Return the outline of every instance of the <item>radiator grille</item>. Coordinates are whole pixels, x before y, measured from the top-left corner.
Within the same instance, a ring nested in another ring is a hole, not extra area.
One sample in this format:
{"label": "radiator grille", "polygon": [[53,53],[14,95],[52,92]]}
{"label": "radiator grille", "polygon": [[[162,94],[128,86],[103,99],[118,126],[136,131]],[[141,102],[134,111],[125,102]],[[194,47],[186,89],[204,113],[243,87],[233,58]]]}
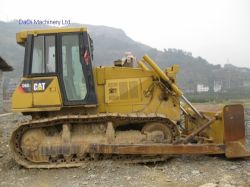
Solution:
{"label": "radiator grille", "polygon": [[121,101],[126,102],[134,102],[140,99],[140,80],[138,79],[123,79],[121,80],[108,80],[106,81],[105,90],[105,99],[107,103],[117,102]]}
{"label": "radiator grille", "polygon": [[123,100],[127,100],[129,98],[128,87],[128,83],[126,82],[120,82],[119,85],[120,99]]}
{"label": "radiator grille", "polygon": [[130,95],[131,99],[135,99],[138,98],[138,94],[139,96],[138,91],[138,82],[134,81],[130,81],[129,84],[130,91]]}

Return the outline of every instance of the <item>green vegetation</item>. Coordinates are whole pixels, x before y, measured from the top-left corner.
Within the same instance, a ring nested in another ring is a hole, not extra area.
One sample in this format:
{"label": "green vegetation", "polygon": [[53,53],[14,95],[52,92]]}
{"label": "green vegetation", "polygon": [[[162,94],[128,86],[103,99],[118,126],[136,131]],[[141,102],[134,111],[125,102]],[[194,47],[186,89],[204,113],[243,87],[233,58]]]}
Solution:
{"label": "green vegetation", "polygon": [[210,102],[219,103],[230,103],[234,102],[239,103],[249,103],[250,106],[250,88],[237,88],[239,89],[234,88],[236,89],[231,89],[226,92],[218,92],[216,93],[212,92],[202,93],[198,93],[186,94],[187,98],[191,101],[197,103],[203,103]]}

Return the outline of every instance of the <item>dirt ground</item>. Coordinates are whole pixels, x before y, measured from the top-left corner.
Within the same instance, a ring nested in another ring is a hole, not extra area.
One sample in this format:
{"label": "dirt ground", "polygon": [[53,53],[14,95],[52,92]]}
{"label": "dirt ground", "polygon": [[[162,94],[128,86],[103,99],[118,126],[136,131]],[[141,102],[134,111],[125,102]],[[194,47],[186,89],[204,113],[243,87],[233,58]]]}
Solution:
{"label": "dirt ground", "polygon": [[[73,187],[96,186],[119,187],[136,186],[165,186],[175,186],[180,187],[184,186],[221,187],[241,187],[250,187],[250,158],[244,159],[229,160],[219,156],[178,156],[160,163],[144,165],[140,164],[126,164],[115,161],[86,162],[85,165],[80,168],[60,169],[26,169],[16,164],[11,155],[8,143],[11,133],[20,121],[25,120],[22,115],[12,114],[0,117],[0,186],[7,187]],[[247,115],[248,125],[250,128],[250,111],[248,117]]]}

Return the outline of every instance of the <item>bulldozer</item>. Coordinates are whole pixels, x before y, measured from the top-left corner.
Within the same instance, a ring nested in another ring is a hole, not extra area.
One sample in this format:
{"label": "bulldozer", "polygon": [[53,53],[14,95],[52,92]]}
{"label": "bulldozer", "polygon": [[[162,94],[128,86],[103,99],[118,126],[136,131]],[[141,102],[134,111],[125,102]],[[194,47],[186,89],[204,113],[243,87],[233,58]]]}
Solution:
{"label": "bulldozer", "polygon": [[163,70],[148,55],[144,55],[136,64],[131,63],[135,58],[118,61],[112,66],[105,66],[93,67],[93,43],[86,27],[78,28],[56,28],[22,31],[16,34],[16,42],[25,48],[23,76],[12,97],[12,111],[20,112],[24,115],[30,115],[31,119],[20,123],[11,136],[10,145],[15,161],[26,168],[47,168],[78,167],[88,160],[99,160],[108,159],[125,161],[134,163],[162,161],[170,156],[188,154],[223,155],[228,158],[249,157],[250,153],[246,145],[244,111],[243,106],[238,104],[224,106],[219,110],[198,110],[184,95],[182,91],[177,85],[176,76],[180,69],[178,65],[174,65]]}

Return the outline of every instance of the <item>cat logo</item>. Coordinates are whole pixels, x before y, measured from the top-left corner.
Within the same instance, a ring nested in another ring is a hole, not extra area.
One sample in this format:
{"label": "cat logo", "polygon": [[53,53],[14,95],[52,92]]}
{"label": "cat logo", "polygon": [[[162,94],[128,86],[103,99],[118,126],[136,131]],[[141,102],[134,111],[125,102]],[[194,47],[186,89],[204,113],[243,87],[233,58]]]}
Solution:
{"label": "cat logo", "polygon": [[20,85],[19,84],[18,90],[23,93],[40,92],[41,92],[45,91],[52,81],[54,79],[39,79],[37,80],[23,80]]}
{"label": "cat logo", "polygon": [[33,86],[33,90],[36,91],[44,91],[46,87],[46,83],[44,82],[40,83],[34,83]]}

